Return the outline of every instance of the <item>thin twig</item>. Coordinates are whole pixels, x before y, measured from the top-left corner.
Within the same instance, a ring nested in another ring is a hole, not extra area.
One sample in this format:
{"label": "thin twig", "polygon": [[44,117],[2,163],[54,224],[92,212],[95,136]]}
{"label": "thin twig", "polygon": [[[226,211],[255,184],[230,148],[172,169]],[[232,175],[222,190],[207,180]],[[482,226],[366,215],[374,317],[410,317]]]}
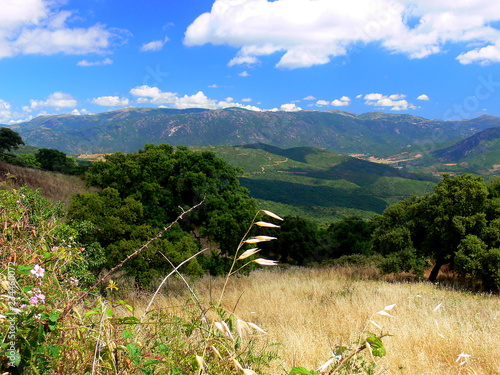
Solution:
{"label": "thin twig", "polygon": [[97,287],[101,283],[111,274],[121,267],[129,260],[141,252],[149,246],[153,242],[162,237],[165,232],[169,230],[187,214],[194,210],[203,204],[204,200],[186,210],[181,207],[181,214],[172,222],[168,226],[163,228],[156,236],[148,240],[145,244],[128,256],[122,261],[117,265],[110,270],[103,276],[91,287],[85,292],[78,297],[76,297],[69,301],[61,317],[61,318],[65,316],[74,305],[89,295],[93,289]]}

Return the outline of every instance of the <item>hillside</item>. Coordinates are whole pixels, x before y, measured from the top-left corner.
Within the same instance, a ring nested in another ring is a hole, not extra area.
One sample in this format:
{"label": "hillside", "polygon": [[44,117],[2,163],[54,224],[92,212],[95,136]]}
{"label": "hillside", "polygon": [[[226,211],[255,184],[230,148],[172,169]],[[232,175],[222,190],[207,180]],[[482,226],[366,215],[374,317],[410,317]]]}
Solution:
{"label": "hillside", "polygon": [[410,174],[390,166],[332,153],[324,150],[307,147],[282,149],[264,144],[255,144],[240,147],[218,146],[203,147],[214,152],[231,164],[245,170],[240,180],[241,184],[249,189],[251,196],[258,199],[265,208],[291,215],[297,215],[321,221],[333,221],[349,215],[358,215],[366,218],[382,212],[390,204],[413,195],[422,195],[432,190],[438,180],[428,176]]}
{"label": "hillside", "polygon": [[99,114],[79,116],[70,115],[38,117],[30,121],[12,126],[23,138],[26,143],[41,148],[55,148],[68,154],[89,154],[114,151],[135,152],[147,143],[195,146],[222,145],[235,145],[263,143],[283,149],[303,146],[321,148],[344,155],[354,153],[380,157],[393,155],[412,145],[425,151],[428,145],[465,138],[489,127],[500,126],[500,118],[485,116],[472,120],[454,122],[430,120],[405,114],[389,114],[374,112],[357,115],[349,112],[335,111],[259,112],[237,109],[212,110],[196,109],[179,110],[160,108],[127,108]]}

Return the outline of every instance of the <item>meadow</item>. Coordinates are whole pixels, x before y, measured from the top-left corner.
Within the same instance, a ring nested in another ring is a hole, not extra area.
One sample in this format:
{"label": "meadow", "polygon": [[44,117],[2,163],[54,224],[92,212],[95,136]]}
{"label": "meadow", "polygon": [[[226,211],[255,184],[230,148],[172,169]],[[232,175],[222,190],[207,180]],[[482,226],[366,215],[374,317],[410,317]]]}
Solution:
{"label": "meadow", "polygon": [[[273,361],[269,374],[285,374],[294,367],[301,366],[310,369],[316,369],[330,358],[336,347],[353,345],[367,330],[377,335],[382,332],[392,335],[383,338],[387,352],[386,356],[374,359],[377,364],[374,374],[440,374],[500,374],[500,300],[498,296],[457,291],[448,286],[423,282],[396,282],[389,278],[381,279],[375,269],[350,267],[323,267],[319,268],[277,268],[254,271],[250,275],[231,278],[225,292],[223,306],[244,321],[254,322],[268,333],[259,337],[262,342],[280,343],[272,348],[278,352],[280,358]],[[170,310],[180,313],[189,295],[188,291],[180,280],[172,280],[163,295],[155,301],[156,308],[166,311]],[[192,285],[202,304],[208,304],[211,297],[220,295],[224,279],[208,277],[195,281]],[[147,297],[133,295],[130,300],[139,313]],[[396,304],[388,315],[377,313],[392,304]]]}

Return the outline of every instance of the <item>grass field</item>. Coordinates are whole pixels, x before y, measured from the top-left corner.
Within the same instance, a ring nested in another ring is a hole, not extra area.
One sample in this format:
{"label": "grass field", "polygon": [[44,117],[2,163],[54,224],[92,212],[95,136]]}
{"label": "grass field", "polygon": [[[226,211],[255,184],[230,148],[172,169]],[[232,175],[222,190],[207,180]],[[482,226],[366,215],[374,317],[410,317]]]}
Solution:
{"label": "grass field", "polygon": [[[223,305],[243,320],[254,322],[268,332],[260,340],[281,343],[276,347],[281,359],[274,361],[272,374],[285,374],[295,366],[315,369],[330,358],[333,350],[338,345],[349,345],[355,342],[364,331],[370,331],[378,335],[382,331],[369,321],[374,321],[392,336],[383,338],[387,351],[387,356],[376,359],[375,374],[500,374],[500,297],[490,295],[479,295],[457,291],[429,283],[399,283],[380,280],[375,282],[377,271],[368,269],[327,267],[314,269],[297,268],[254,271],[250,276],[233,277],[225,294]],[[166,293],[157,302],[157,308],[169,310],[179,310],[189,296],[180,281],[172,280]],[[222,286],[223,279],[206,277],[192,284],[203,304],[219,296]],[[377,314],[384,306],[397,304],[390,312],[393,317]],[[132,301],[139,313],[146,298],[133,297]]]}

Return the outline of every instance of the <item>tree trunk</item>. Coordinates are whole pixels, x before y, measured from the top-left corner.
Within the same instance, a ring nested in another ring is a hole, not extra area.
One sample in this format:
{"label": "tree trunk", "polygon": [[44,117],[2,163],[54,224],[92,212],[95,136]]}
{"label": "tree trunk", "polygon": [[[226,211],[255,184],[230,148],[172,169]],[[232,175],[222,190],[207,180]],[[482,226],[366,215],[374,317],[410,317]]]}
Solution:
{"label": "tree trunk", "polygon": [[447,262],[441,259],[437,259],[435,264],[429,276],[428,280],[432,282],[435,282],[442,266],[446,264]]}

